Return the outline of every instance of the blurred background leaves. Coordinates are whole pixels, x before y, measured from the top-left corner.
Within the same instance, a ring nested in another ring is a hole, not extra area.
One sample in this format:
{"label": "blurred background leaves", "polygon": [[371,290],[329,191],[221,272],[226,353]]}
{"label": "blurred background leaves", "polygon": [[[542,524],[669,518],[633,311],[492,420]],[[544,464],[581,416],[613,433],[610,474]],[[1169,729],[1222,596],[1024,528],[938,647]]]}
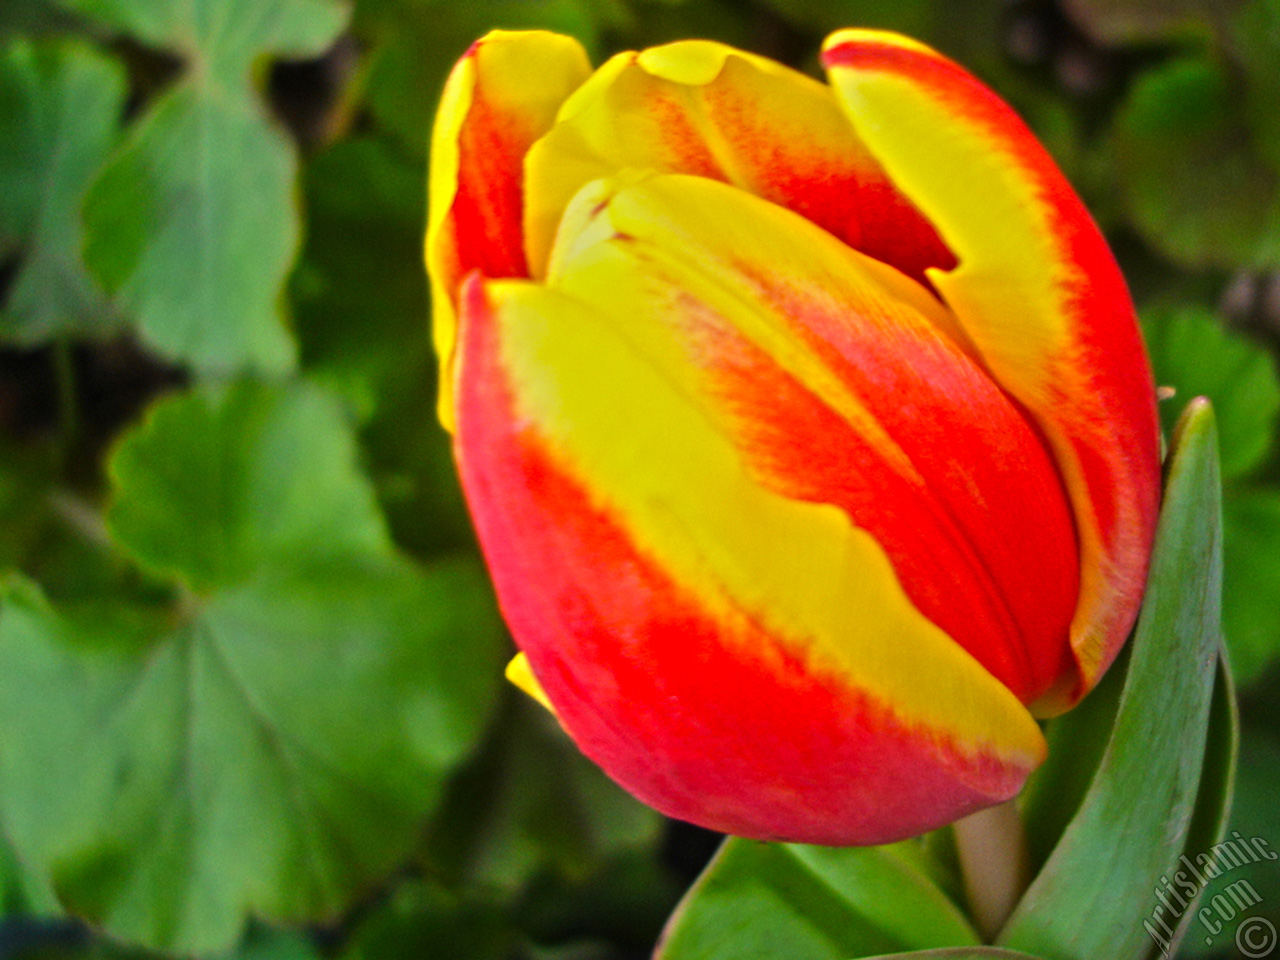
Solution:
{"label": "blurred background leaves", "polygon": [[[726,40],[814,72],[821,36],[838,26],[871,25],[908,31],[962,61],[1013,103],[1050,148],[1111,237],[1139,302],[1168,426],[1190,396],[1207,393],[1216,405],[1224,455],[1227,644],[1243,697],[1244,740],[1236,828],[1280,842],[1271,786],[1280,779],[1280,383],[1280,0],[220,0],[12,0],[0,4],[0,563],[7,572],[0,635],[0,954],[24,957],[135,957],[143,950],[258,960],[432,958],[611,960],[647,956],[677,898],[713,849],[717,838],[661,820],[618,791],[571,748],[548,716],[500,686],[500,663],[509,652],[480,571],[444,436],[435,422],[422,245],[427,130],[447,70],[472,41],[492,27],[552,29],[577,35],[598,62],[614,51],[695,36]],[[1280,921],[1280,878],[1258,874],[1267,914]],[[872,940],[886,950],[934,943],[921,930]],[[767,866],[820,886],[822,864]],[[1191,938],[1188,950],[1231,957],[1232,944]],[[954,897],[946,876],[919,877],[928,896]],[[749,864],[762,854],[742,846],[723,855]]]}

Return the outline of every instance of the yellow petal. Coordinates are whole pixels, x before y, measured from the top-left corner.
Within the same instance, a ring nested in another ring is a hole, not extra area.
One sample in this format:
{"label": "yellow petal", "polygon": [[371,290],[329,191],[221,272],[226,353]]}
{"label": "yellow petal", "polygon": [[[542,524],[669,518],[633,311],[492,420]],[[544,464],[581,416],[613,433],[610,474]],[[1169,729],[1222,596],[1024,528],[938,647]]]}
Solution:
{"label": "yellow petal", "polygon": [[582,47],[571,38],[542,31],[517,32],[493,31],[477,42],[456,65],[443,92],[432,135],[426,261],[432,284],[433,338],[440,363],[439,416],[447,428],[453,428],[452,370],[456,336],[457,285],[475,268],[487,276],[527,276],[521,233],[523,160],[530,145],[549,128],[561,104],[591,71]]}
{"label": "yellow petal", "polygon": [[[486,295],[493,305],[502,366],[516,391],[514,416],[554,449],[572,474],[585,480],[606,510],[622,517],[640,549],[700,596],[713,616],[752,618],[778,636],[783,652],[807,658],[818,672],[837,674],[924,737],[936,737],[971,755],[991,756],[1029,769],[1045,749],[1039,730],[1017,698],[909,602],[882,547],[833,505],[795,500],[763,483],[754,464],[713,412],[717,406],[688,335],[674,320],[682,295],[626,255],[624,238],[584,249],[551,280],[553,289],[517,282],[486,284]],[[730,312],[742,327],[769,338],[770,321],[744,302],[708,293],[706,303]],[[883,284],[908,283],[892,271],[871,265],[863,276],[852,276],[855,291],[900,303],[911,295],[886,297]],[[749,220],[724,224],[726,230],[769,231],[775,224]],[[805,262],[812,251],[786,235],[775,242],[792,247],[794,261]],[[827,382],[834,405],[854,401],[839,395],[840,384]],[[717,186],[690,178],[665,178],[700,189]],[[818,250],[817,270],[831,262],[829,250]],[[743,656],[779,656],[770,650],[747,650]]]}
{"label": "yellow petal", "polygon": [[850,30],[833,34],[823,51],[834,88],[863,141],[914,205],[930,219],[960,262],[954,270],[931,270],[928,275],[995,378],[1032,414],[1050,443],[1072,499],[1081,545],[1081,595],[1071,634],[1079,675],[1037,707],[1045,715],[1064,709],[1089,690],[1115,656],[1135,619],[1145,580],[1159,493],[1157,428],[1153,384],[1124,280],[1097,227],[1050,157],[1007,105],[960,67],[913,40],[878,31]]}

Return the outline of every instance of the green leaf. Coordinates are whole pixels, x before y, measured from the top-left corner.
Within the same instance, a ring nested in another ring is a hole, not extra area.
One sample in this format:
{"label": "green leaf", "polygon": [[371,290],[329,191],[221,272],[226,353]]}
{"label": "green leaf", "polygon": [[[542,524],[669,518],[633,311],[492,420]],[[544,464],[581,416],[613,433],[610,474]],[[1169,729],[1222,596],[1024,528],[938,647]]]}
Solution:
{"label": "green leaf", "polygon": [[1280,595],[1280,490],[1273,486],[1257,486],[1229,490],[1224,505],[1225,580],[1224,585],[1224,627],[1234,675],[1243,685],[1255,680],[1280,654],[1280,619],[1276,615],[1276,597]]}
{"label": "green leaf", "polygon": [[9,840],[0,833],[0,925],[8,917],[43,918],[56,916],[59,912],[55,898],[46,885],[41,884],[19,860]]}
{"label": "green leaf", "polygon": [[247,366],[275,374],[293,367],[295,348],[282,316],[282,288],[298,247],[300,224],[294,196],[294,155],[283,135],[268,122],[259,105],[244,95],[217,93],[185,81],[158,99],[90,189],[85,208],[86,262],[123,308],[133,314],[144,338],[162,354],[215,373]]}
{"label": "green leaf", "polygon": [[199,72],[223,78],[241,78],[258,57],[270,54],[294,58],[314,56],[326,49],[346,23],[348,11],[338,0],[189,0],[180,4],[169,0],[59,0],[65,7],[93,18],[148,45],[165,48],[188,59]]}
{"label": "green leaf", "polygon": [[1198,400],[1188,406],[1175,441],[1145,601],[1133,642],[1129,667],[1111,738],[1089,791],[1061,839],[999,937],[999,945],[1048,955],[1060,960],[1106,960],[1143,957],[1154,946],[1141,922],[1155,905],[1153,892],[1161,877],[1173,871],[1189,837],[1200,786],[1220,644],[1221,536],[1221,497],[1214,424],[1210,405]]}
{"label": "green leaf", "polygon": [[1259,465],[1271,448],[1280,412],[1280,382],[1273,357],[1264,347],[1229,329],[1208,309],[1193,306],[1149,311],[1143,315],[1143,330],[1158,385],[1175,387],[1175,399],[1162,401],[1161,412],[1166,434],[1171,434],[1176,421],[1176,412],[1188,399],[1204,395],[1212,402],[1220,440],[1222,474],[1227,479],[1241,476]]}
{"label": "green leaf", "polygon": [[733,838],[727,840],[671,920],[657,955],[660,960],[731,960],[782,957],[792,960],[841,960],[899,951],[978,943],[978,937],[961,912],[927,874],[922,846],[917,840],[883,847],[837,849],[799,845],[765,844]]}
{"label": "green leaf", "polygon": [[1135,225],[1152,247],[1186,266],[1266,269],[1280,265],[1280,175],[1255,152],[1255,142],[1242,111],[1242,96],[1224,69],[1212,60],[1184,58],[1151,69],[1139,76],[1117,116],[1115,131],[1117,161],[1124,201]]}
{"label": "green leaf", "polygon": [[960,947],[878,956],[866,960],[1040,960],[1028,954],[994,947]]}
{"label": "green leaf", "polygon": [[[1218,669],[1211,709],[1206,752],[1195,813],[1188,830],[1182,858],[1171,875],[1173,885],[1186,891],[1184,884],[1194,878],[1186,871],[1177,869],[1215,847],[1226,837],[1240,757],[1240,724],[1234,684],[1224,661]],[[1194,897],[1182,911],[1173,936],[1164,944],[1159,938],[1166,932],[1154,923],[1147,929],[1158,947],[1166,947],[1169,954],[1177,952],[1196,916]],[[1199,895],[1202,899],[1206,892],[1200,891]]]}
{"label": "green leaf", "polygon": [[[1214,896],[1224,896],[1227,908],[1234,902],[1229,888],[1243,881],[1263,899],[1256,912],[1280,923],[1280,910],[1270,893],[1280,888],[1280,858],[1272,859],[1268,854],[1279,852],[1280,843],[1275,836],[1275,785],[1280,774],[1280,743],[1268,730],[1247,727],[1241,744],[1239,773],[1227,839],[1238,845],[1242,839],[1253,848],[1251,855],[1240,858],[1243,862],[1209,882],[1201,899],[1202,914],[1198,909],[1191,920],[1180,956],[1210,956],[1232,943],[1239,921],[1231,922],[1226,910],[1214,910]],[[1193,861],[1201,853],[1213,856],[1212,844],[1189,848],[1189,856]],[[1251,842],[1256,838],[1263,841],[1261,852]],[[1248,889],[1236,887],[1241,895]]]}
{"label": "green leaf", "polygon": [[121,939],[168,951],[203,953],[230,948],[250,916],[290,924],[333,916],[414,850],[423,821],[439,801],[445,777],[475,745],[487,721],[501,664],[501,630],[483,572],[472,560],[418,568],[397,555],[376,515],[367,483],[356,471],[350,429],[331,400],[302,383],[283,389],[246,384],[166,399],[118,449],[110,469],[116,485],[108,526],[119,547],[186,583],[173,610],[104,604],[56,609],[28,582],[13,579],[0,600],[0,779],[4,831],[33,871],[51,882],[64,906]]}
{"label": "green leaf", "polygon": [[328,0],[198,0],[177,4],[164,0],[64,0],[66,4],[148,44],[164,47],[186,59],[186,75],[152,104],[91,189],[85,204],[86,263],[100,281],[134,317],[145,340],[161,354],[218,375],[246,368],[274,374],[290,370],[295,362],[295,348],[283,315],[284,285],[296,255],[300,236],[293,147],[267,117],[253,87],[253,64],[269,55],[303,56],[317,53],[334,39],[346,20],[345,8]]}
{"label": "green leaf", "polygon": [[662,817],[626,794],[580,752],[546,710],[519,694],[489,739],[486,749],[457,781],[427,841],[426,858],[433,871],[465,884],[513,893],[542,871],[552,870],[579,879],[596,869],[604,859],[632,850],[652,848],[659,838]]}
{"label": "green leaf", "polygon": [[21,254],[19,271],[0,310],[0,336],[31,345],[65,332],[95,331],[111,327],[115,318],[104,297],[86,271],[81,255],[82,235],[80,208],[89,184],[117,140],[117,126],[126,94],[123,70],[113,61],[76,42],[36,44],[18,39],[0,50],[0,217],[0,257],[15,249]]}
{"label": "green leaf", "polygon": [[117,543],[151,571],[181,579],[198,594],[236,583],[264,563],[287,563],[291,557],[389,553],[390,540],[370,489],[360,470],[355,442],[341,407],[328,393],[302,383],[286,390],[249,381],[224,389],[210,387],[170,399],[154,407],[143,422],[120,444],[109,465],[115,491],[107,513],[107,523]]}

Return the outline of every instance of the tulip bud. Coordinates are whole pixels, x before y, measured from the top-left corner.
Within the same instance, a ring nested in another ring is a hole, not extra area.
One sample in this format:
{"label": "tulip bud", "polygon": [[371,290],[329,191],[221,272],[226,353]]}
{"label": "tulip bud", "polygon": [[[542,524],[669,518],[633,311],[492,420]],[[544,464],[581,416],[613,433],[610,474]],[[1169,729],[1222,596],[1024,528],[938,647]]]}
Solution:
{"label": "tulip bud", "polygon": [[548,33],[492,33],[473,46],[450,75],[433,136],[427,259],[433,290],[442,419],[451,430],[465,493],[506,619],[521,650],[509,675],[550,707],[583,751],[636,796],[674,817],[748,837],[834,844],[882,843],[922,832],[1014,796],[1047,749],[1035,718],[1066,710],[1096,684],[1130,631],[1142,596],[1160,488],[1153,384],[1123,279],[1097,228],[1053,162],[1006,104],[961,68],[920,44],[890,33],[841,30],[824,47],[829,86],[762,58],[699,40],[616,56],[593,73],[575,41]]}

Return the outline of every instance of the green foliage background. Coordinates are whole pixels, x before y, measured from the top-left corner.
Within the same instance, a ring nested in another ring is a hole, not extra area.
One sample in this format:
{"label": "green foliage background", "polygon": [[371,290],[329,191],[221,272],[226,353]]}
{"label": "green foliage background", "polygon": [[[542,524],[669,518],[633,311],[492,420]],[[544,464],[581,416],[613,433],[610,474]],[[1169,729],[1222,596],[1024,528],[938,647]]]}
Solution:
{"label": "green foliage background", "polygon": [[[427,130],[448,67],[490,27],[543,27],[577,35],[594,56],[686,37],[718,38],[814,71],[821,36],[838,26],[879,25],[915,34],[966,64],[1010,100],[1045,141],[1111,237],[1138,301],[1170,428],[1186,398],[1208,394],[1217,410],[1225,488],[1225,631],[1244,709],[1243,761],[1232,829],[1280,843],[1280,457],[1275,443],[1280,402],[1280,0],[184,0],[10,0],[0,5],[0,629],[0,956],[113,958],[154,953],[270,960],[433,958],[440,960],[617,960],[648,955],[667,915],[709,850],[708,838],[668,825],[618,791],[571,748],[547,716],[498,682],[509,649],[479,564],[442,433],[435,421],[422,248]],[[1280,869],[1251,866],[1263,914],[1280,922]],[[811,886],[822,873],[823,853],[797,853],[778,869]],[[867,855],[875,869],[913,878],[923,868],[903,852]],[[1231,940],[1190,936],[1188,953],[1233,957]],[[726,853],[750,878],[761,852]],[[897,942],[876,926],[866,943]]]}

